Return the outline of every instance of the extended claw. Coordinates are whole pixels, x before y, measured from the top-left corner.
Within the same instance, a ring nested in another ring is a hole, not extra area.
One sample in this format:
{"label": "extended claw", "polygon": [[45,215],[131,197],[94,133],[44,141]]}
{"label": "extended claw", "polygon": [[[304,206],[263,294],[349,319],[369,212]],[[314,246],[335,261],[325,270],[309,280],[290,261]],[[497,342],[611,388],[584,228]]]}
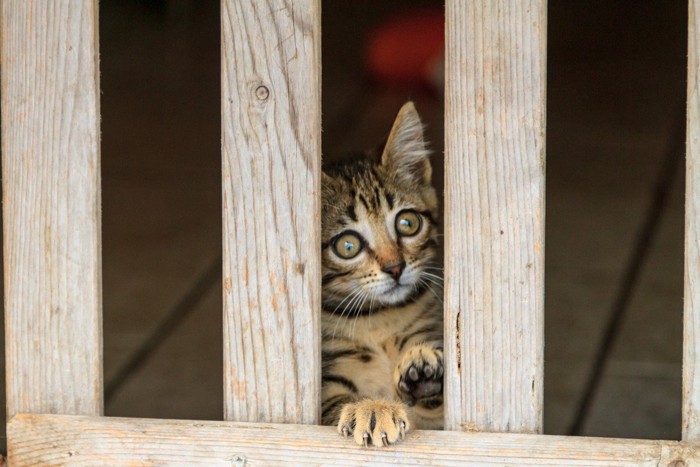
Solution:
{"label": "extended claw", "polygon": [[355,444],[367,448],[377,447],[378,448],[391,446],[403,439],[410,428],[406,405],[400,402],[390,402],[382,399],[376,400],[367,399],[347,405],[342,409],[336,429],[336,433],[343,436],[352,438]]}

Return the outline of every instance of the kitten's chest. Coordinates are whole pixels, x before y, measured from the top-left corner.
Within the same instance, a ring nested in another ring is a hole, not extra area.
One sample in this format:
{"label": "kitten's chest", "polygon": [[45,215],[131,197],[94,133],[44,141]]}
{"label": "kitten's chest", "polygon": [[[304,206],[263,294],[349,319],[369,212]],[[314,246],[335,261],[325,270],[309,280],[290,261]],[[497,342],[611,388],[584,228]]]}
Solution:
{"label": "kitten's chest", "polygon": [[358,328],[362,328],[362,332],[356,333],[355,338],[370,347],[377,347],[381,348],[386,347],[389,352],[392,348],[394,342],[410,322],[416,319],[412,310],[393,310],[390,312],[363,318],[364,326],[358,326]]}
{"label": "kitten's chest", "polygon": [[372,358],[364,362],[353,374],[353,378],[357,380],[361,395],[365,397],[380,398],[391,400],[395,399],[393,379],[393,374],[400,357],[397,341],[394,330],[390,326],[380,327],[375,325],[372,329],[368,329],[356,343],[372,351]]}
{"label": "kitten's chest", "polygon": [[401,337],[406,329],[415,318],[415,311],[409,308],[377,316],[365,318],[365,324],[363,332],[358,332],[355,337],[356,343],[363,346],[371,349],[393,370],[393,366],[397,364],[400,356],[400,345]]}

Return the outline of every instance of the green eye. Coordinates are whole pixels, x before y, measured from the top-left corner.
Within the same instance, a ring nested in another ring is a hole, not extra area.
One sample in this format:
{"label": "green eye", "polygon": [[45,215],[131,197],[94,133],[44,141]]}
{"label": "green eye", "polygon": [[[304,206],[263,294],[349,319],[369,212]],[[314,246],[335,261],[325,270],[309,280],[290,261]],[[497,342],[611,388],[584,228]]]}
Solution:
{"label": "green eye", "polygon": [[357,233],[350,231],[340,234],[333,243],[334,252],[340,257],[346,259],[350,259],[358,255],[364,246],[363,241]]}
{"label": "green eye", "polygon": [[398,213],[395,220],[395,227],[398,234],[402,236],[413,236],[419,231],[422,225],[421,215],[411,210],[405,210]]}

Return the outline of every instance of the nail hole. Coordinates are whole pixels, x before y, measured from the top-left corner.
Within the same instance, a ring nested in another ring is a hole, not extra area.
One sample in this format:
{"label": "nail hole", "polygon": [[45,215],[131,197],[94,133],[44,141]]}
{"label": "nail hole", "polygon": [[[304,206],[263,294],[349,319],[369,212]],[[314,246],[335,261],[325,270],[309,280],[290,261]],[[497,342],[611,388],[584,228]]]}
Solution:
{"label": "nail hole", "polygon": [[269,93],[270,95],[269,89],[265,86],[263,85],[256,87],[255,94],[259,101],[266,101],[269,97]]}

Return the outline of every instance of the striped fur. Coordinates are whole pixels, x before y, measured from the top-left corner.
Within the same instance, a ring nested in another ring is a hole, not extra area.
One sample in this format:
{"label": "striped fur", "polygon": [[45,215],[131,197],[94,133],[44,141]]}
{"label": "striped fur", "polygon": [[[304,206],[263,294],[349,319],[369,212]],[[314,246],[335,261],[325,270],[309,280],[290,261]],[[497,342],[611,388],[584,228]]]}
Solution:
{"label": "striped fur", "polygon": [[[441,294],[441,270],[436,263],[438,205],[435,191],[431,184],[431,169],[421,123],[414,106],[410,101],[400,110],[381,156],[359,155],[326,169],[323,176],[322,240],[323,276],[322,423],[337,426],[340,433],[353,436],[359,444],[386,445],[396,441],[409,428],[441,428],[443,424],[442,381],[443,316]],[[355,257],[345,258],[338,252],[346,245],[348,252],[359,250]]]}

